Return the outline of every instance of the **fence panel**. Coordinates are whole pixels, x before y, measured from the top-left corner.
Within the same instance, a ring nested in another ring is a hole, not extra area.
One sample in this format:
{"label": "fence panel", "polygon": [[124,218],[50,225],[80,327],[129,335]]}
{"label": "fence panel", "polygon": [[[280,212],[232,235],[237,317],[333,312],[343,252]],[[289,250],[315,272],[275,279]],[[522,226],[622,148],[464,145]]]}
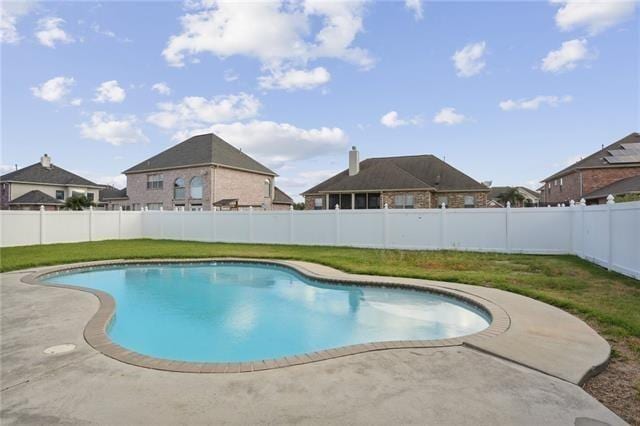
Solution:
{"label": "fence panel", "polygon": [[222,242],[233,242],[250,243],[250,216],[252,213],[248,211],[223,211],[214,213],[215,215],[216,236],[215,241]]}
{"label": "fence panel", "polygon": [[640,278],[640,208],[633,208],[625,204],[611,205],[611,264],[607,265],[612,269],[622,273]]}
{"label": "fence panel", "polygon": [[291,233],[290,225],[292,213],[288,211],[276,211],[270,212],[258,211],[252,213],[252,242],[261,243],[285,244],[290,243]]}
{"label": "fence panel", "polygon": [[119,221],[113,219],[117,219],[117,212],[107,211],[94,211],[92,218],[92,240],[95,241],[115,239],[119,239]]}
{"label": "fence panel", "polygon": [[446,211],[445,215],[444,230],[445,236],[444,243],[444,247],[459,250],[484,251],[507,251],[506,236],[506,209],[482,209],[478,210],[464,209],[451,209]]}
{"label": "fence panel", "polygon": [[339,244],[342,245],[364,247],[384,247],[384,235],[385,231],[384,216],[379,210],[342,210],[339,214],[340,238]]}
{"label": "fence panel", "polygon": [[2,211],[0,217],[0,235],[2,247],[40,244],[40,212],[36,211]]}
{"label": "fence panel", "polygon": [[552,254],[571,253],[572,224],[573,210],[580,207],[555,207],[553,208],[541,208],[511,209],[510,214],[509,240],[511,252]]}
{"label": "fence panel", "polygon": [[[393,210],[389,209],[387,212],[387,247],[392,248],[415,249],[436,249],[441,248],[441,237],[440,228],[441,212],[439,209],[423,210]],[[381,213],[385,214],[383,210]]]}
{"label": "fence panel", "polygon": [[585,208],[584,222],[584,256],[585,258],[601,265],[606,265],[608,261],[609,230],[608,221],[608,206],[603,205],[591,206]]}
{"label": "fence panel", "polygon": [[43,224],[44,234],[43,243],[62,243],[90,241],[90,211],[56,211],[54,212],[45,212],[43,216]]}
{"label": "fence panel", "polygon": [[295,244],[308,245],[336,245],[338,240],[336,237],[337,232],[336,229],[337,220],[336,215],[339,214],[334,211],[310,211],[306,212],[298,212],[293,217],[293,229]]}

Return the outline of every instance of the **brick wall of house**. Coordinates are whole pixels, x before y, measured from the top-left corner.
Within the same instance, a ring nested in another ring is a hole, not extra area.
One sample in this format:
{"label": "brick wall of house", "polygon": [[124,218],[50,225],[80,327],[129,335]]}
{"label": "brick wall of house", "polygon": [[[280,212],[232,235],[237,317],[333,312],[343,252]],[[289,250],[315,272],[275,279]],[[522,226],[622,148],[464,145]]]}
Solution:
{"label": "brick wall of house", "polygon": [[303,208],[306,210],[314,210],[315,208],[315,199],[318,198],[322,198],[322,209],[326,208],[325,203],[326,205],[326,195],[322,194],[323,195],[306,195],[304,198],[305,207]]}
{"label": "brick wall of house", "polygon": [[[177,205],[184,205],[187,210],[191,204],[202,204],[203,209],[210,210],[212,205],[211,196],[211,191],[212,167],[197,167],[195,168],[188,168],[168,170],[160,172],[139,173],[127,175],[127,193],[130,205],[138,204],[143,207],[150,203],[162,203],[164,210],[171,210]],[[191,179],[195,176],[201,176],[203,179],[203,198],[200,200],[190,199],[190,187]],[[163,174],[163,189],[147,189],[147,176],[153,174]],[[185,180],[185,199],[174,199],[174,181],[180,177]]]}
{"label": "brick wall of house", "polygon": [[588,169],[582,170],[583,178],[583,194],[587,194],[619,180],[634,176],[640,175],[640,166],[636,167],[624,168],[592,169]]}
{"label": "brick wall of house", "polygon": [[407,191],[399,191],[397,192],[386,192],[382,193],[382,207],[386,203],[388,206],[388,208],[396,208],[395,201],[395,195],[405,195],[410,194],[414,196],[414,208],[431,208],[431,196],[429,191],[415,191],[411,192]]}
{"label": "brick wall of house", "polygon": [[464,196],[474,196],[474,207],[478,208],[482,208],[487,207],[487,200],[488,192],[436,192],[431,194],[431,204],[434,208],[438,207],[438,198],[444,196],[448,196],[448,208],[464,208]]}
{"label": "brick wall of house", "polygon": [[[232,198],[238,198],[238,202],[240,206],[261,206],[264,204],[267,209],[271,209],[271,200],[273,199],[274,177],[260,174],[218,167],[215,171],[214,201]],[[267,198],[265,195],[265,180],[271,181],[271,194]]]}
{"label": "brick wall of house", "polygon": [[[622,168],[613,168],[585,169],[573,172],[559,178],[545,182],[545,187],[543,193],[543,201],[550,203],[565,203],[571,200],[578,201],[582,196],[622,179],[629,177],[640,175],[640,167],[626,167]],[[580,186],[580,175],[582,175],[582,192]]]}

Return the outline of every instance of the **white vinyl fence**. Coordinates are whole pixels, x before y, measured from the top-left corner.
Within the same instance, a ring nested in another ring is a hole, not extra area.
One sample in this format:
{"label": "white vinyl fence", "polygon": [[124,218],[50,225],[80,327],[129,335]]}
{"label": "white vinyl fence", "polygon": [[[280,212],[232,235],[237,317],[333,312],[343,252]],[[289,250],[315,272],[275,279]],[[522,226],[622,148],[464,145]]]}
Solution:
{"label": "white vinyl fence", "polygon": [[403,249],[443,249],[515,253],[550,254],[574,254],[607,268],[640,279],[640,202],[592,206],[577,205],[568,207],[483,209],[406,209],[307,211],[116,211],[0,211],[1,247],[37,244],[141,238],[188,240],[197,241],[342,246]]}

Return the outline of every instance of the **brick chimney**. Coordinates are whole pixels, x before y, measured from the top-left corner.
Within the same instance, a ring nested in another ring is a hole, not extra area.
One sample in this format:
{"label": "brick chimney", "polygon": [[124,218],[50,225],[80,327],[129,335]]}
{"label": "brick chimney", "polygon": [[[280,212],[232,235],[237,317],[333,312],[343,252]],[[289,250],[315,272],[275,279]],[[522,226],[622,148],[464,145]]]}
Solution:
{"label": "brick chimney", "polygon": [[353,176],[358,174],[359,172],[359,152],[354,145],[352,148],[350,152],[349,153],[349,176]]}
{"label": "brick chimney", "polygon": [[41,158],[40,162],[42,166],[43,167],[49,169],[50,169],[52,164],[51,161],[51,157],[47,156],[49,155],[45,153]]}

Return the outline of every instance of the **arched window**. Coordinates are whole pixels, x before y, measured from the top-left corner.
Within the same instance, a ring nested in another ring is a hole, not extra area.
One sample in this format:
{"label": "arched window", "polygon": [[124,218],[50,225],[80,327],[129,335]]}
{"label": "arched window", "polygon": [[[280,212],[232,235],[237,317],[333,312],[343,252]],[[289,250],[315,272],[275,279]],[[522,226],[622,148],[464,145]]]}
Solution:
{"label": "arched window", "polygon": [[174,199],[184,199],[185,197],[185,180],[182,178],[177,178],[174,182]]}
{"label": "arched window", "polygon": [[266,198],[270,198],[271,196],[271,182],[269,179],[265,179],[264,184],[264,197]]}
{"label": "arched window", "polygon": [[196,199],[202,199],[203,193],[203,180],[200,176],[196,176],[191,179],[190,184],[190,192],[191,198]]}

